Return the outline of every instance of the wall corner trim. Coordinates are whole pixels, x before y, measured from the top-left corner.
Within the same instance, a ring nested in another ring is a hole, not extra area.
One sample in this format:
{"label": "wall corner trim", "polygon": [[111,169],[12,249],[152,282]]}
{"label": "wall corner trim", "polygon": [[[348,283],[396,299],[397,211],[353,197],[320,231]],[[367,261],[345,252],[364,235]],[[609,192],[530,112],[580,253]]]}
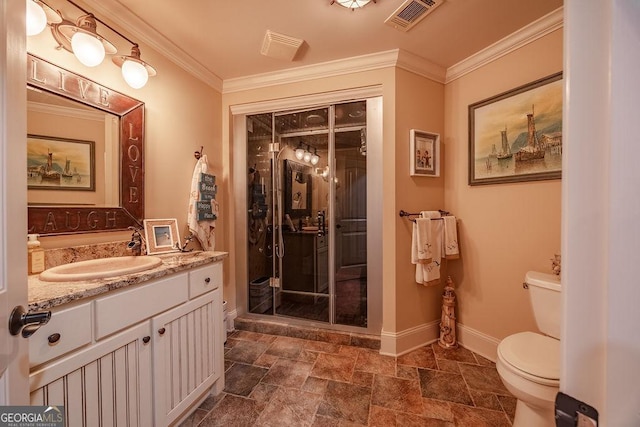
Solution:
{"label": "wall corner trim", "polygon": [[482,50],[448,68],[446,74],[445,85],[455,80],[528,44],[554,31],[563,27],[564,12],[562,6],[546,15]]}

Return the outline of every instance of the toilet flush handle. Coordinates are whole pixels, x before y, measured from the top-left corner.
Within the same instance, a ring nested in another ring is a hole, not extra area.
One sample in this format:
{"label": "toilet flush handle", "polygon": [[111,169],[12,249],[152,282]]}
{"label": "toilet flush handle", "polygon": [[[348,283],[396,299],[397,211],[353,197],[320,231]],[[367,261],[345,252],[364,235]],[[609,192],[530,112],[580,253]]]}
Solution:
{"label": "toilet flush handle", "polygon": [[528,289],[529,287],[527,283],[525,282],[523,282],[522,285],[524,289]]}

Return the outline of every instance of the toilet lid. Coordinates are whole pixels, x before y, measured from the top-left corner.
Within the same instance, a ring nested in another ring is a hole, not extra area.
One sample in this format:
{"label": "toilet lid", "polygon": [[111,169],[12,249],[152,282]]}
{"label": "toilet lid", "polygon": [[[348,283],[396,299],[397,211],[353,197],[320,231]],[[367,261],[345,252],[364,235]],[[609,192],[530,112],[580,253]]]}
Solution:
{"label": "toilet lid", "polygon": [[559,380],[560,368],[560,345],[559,340],[533,332],[524,332],[512,335],[502,340],[498,347],[499,356],[510,365],[520,371],[531,376],[547,380]]}

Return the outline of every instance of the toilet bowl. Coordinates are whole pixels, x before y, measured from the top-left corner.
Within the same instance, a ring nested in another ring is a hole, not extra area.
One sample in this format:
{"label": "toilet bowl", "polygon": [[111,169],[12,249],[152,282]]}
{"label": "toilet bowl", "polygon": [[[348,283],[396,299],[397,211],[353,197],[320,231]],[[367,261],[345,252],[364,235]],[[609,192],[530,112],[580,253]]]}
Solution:
{"label": "toilet bowl", "polygon": [[530,299],[538,327],[544,334],[533,332],[522,332],[511,335],[502,340],[498,346],[496,366],[499,375],[506,388],[517,398],[516,412],[513,427],[554,427],[555,423],[554,402],[559,389],[560,363],[560,343],[559,339],[560,313],[560,284],[557,276],[534,272],[528,272],[525,278],[525,289],[528,289]]}

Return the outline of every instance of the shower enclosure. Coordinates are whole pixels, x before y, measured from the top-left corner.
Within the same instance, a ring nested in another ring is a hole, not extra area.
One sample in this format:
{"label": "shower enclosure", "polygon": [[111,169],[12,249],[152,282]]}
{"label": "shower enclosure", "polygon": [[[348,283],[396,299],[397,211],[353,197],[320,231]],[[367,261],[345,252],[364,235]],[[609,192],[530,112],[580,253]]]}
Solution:
{"label": "shower enclosure", "polygon": [[372,309],[372,295],[380,294],[380,277],[370,278],[368,227],[372,224],[368,216],[369,172],[368,151],[373,141],[367,136],[372,130],[379,140],[381,123],[367,123],[367,108],[380,108],[380,100],[363,99],[308,108],[243,115],[246,135],[246,199],[248,313],[311,321],[336,326],[340,329],[368,328]]}

